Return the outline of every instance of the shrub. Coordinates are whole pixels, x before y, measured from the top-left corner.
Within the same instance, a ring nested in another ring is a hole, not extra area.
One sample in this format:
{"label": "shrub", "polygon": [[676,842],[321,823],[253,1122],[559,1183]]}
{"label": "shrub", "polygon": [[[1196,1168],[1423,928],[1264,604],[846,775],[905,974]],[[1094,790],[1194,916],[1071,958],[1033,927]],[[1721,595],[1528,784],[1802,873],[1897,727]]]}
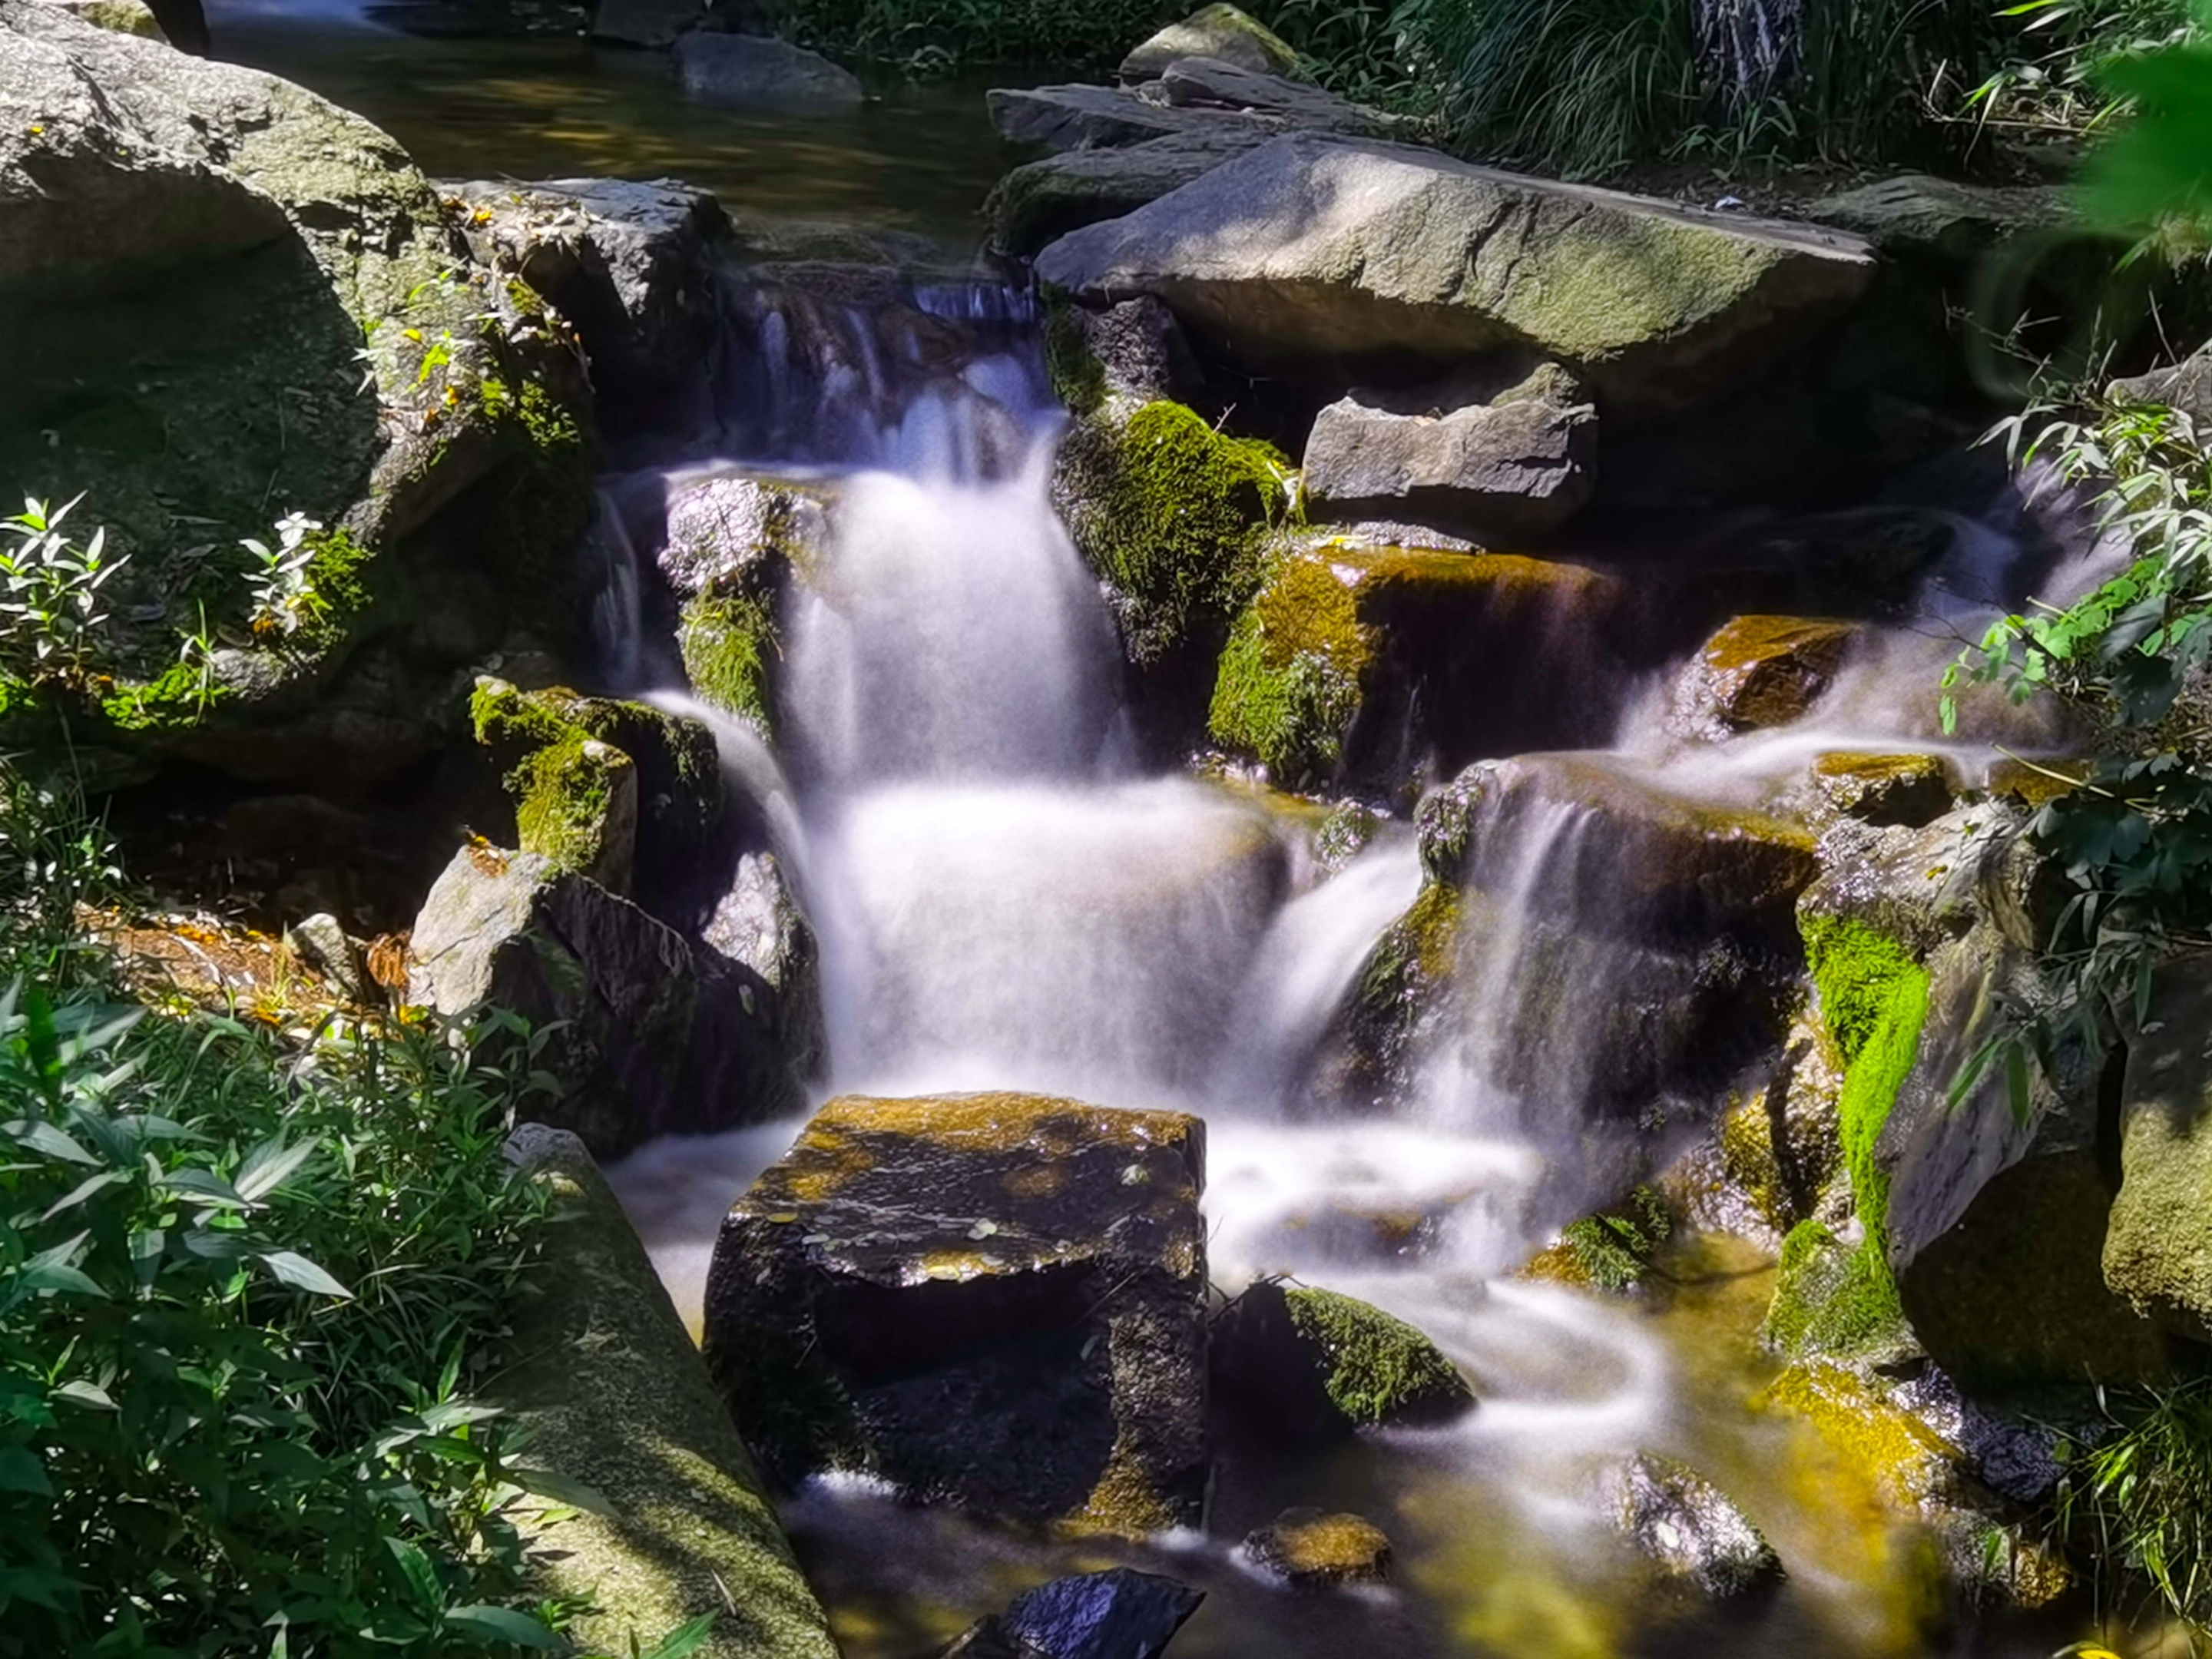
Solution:
{"label": "shrub", "polygon": [[93,895],[110,872],[100,836],[70,817],[67,796],[0,771],[0,1655],[434,1654],[563,1646],[530,1599],[516,1514],[533,1493],[563,1502],[580,1496],[520,1465],[496,1411],[471,1401],[466,1388],[530,1258],[543,1189],[510,1178],[501,1147],[523,1079],[477,1062],[468,1029],[431,1024],[319,1034],[304,1045],[212,1012],[167,1015],[118,1003],[105,957],[67,936],[71,921],[50,893]]}
{"label": "shrub", "polygon": [[2200,1642],[2212,1636],[2212,1379],[2200,1379],[2174,1387],[2107,1399],[2110,1425],[2104,1437],[2061,1443],[2063,1474],[2054,1509],[2056,1531],[2089,1549],[2100,1569],[2100,1594],[2122,1595],[2147,1583],[2154,1598],[2188,1626]]}

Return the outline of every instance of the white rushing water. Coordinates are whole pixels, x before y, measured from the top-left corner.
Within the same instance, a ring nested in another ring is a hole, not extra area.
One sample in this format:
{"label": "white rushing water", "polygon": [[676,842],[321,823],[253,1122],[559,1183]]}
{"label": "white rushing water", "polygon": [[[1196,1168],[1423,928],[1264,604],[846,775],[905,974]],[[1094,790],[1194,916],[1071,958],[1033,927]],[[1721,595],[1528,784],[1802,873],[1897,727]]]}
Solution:
{"label": "white rushing water", "polygon": [[[1459,1426],[1422,1437],[1422,1455],[1468,1471],[1572,1557],[1587,1456],[1668,1444],[1681,1409],[1668,1352],[1632,1310],[1509,1277],[1577,1206],[1607,1194],[1604,1139],[1583,1109],[1607,1064],[1608,1005],[1682,965],[1635,949],[1559,945],[1607,906],[1608,851],[1594,814],[1573,804],[1540,805],[1475,854],[1486,919],[1446,1030],[1426,1037],[1398,1114],[1318,1119],[1302,1103],[1314,1058],[1364,962],[1421,885],[1411,830],[1399,823],[1334,873],[1316,863],[1301,826],[1249,792],[1186,776],[1137,776],[1127,761],[1110,618],[1047,498],[1053,423],[1034,363],[1011,351],[919,380],[854,316],[840,311],[808,337],[773,307],[755,321],[769,357],[727,430],[797,459],[847,465],[835,541],[789,629],[783,721],[794,788],[751,731],[717,718],[726,764],[749,793],[781,802],[774,831],[821,936],[831,1093],[1023,1089],[1130,1107],[1186,1106],[1207,1118],[1212,1275],[1225,1290],[1279,1272],[1363,1296],[1427,1330],[1477,1380],[1485,1405]],[[1668,731],[1660,684],[1594,764],[1735,805],[1758,805],[1823,750],[1942,746],[1968,769],[1986,763],[1993,738],[2036,736],[1985,722],[1971,740],[1940,737],[1928,688],[2006,577],[2014,544],[1975,534],[1914,624],[1867,634],[1830,694],[1799,726],[1719,744],[1688,745]],[[796,1132],[787,1124],[647,1148],[611,1175],[682,1308],[695,1316],[715,1227],[726,1206]],[[1547,950],[1558,994],[1536,996],[1534,958]],[[935,301],[1004,321],[1003,301]]]}

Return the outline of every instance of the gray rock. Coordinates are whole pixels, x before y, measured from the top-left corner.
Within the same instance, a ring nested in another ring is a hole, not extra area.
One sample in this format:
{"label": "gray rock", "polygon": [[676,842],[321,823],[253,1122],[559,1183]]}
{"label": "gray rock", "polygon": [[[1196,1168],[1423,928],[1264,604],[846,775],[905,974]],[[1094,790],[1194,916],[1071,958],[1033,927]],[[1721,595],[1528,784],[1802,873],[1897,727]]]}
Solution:
{"label": "gray rock", "polygon": [[665,47],[672,45],[680,35],[702,23],[708,15],[708,0],[599,0],[592,15],[590,31],[592,39],[645,47]]}
{"label": "gray rock", "polygon": [[1121,145],[1073,149],[1018,167],[1002,177],[985,204],[994,245],[1005,252],[1026,257],[1055,239],[1084,226],[1122,216],[1191,182],[1215,167],[1265,142],[1273,133],[1250,125],[1215,125]]}
{"label": "gray rock", "polygon": [[154,11],[141,0],[46,0],[46,3],[55,4],[88,24],[111,31],[167,42],[167,39]]}
{"label": "gray rock", "polygon": [[1159,1659],[1170,1641],[1205,1599],[1203,1593],[1168,1577],[1123,1568],[1053,1580],[1024,1593],[1012,1602],[1000,1620],[1011,1637],[1052,1659]]}
{"label": "gray rock", "polygon": [[680,82],[687,94],[706,101],[731,105],[834,108],[860,104],[865,94],[858,77],[821,55],[769,37],[693,32],[682,35],[674,45],[674,58]]}
{"label": "gray rock", "polygon": [[707,364],[717,337],[714,266],[732,234],[728,220],[711,192],[666,179],[645,182],[579,179],[516,185],[486,180],[447,185],[482,220],[471,230],[472,240],[512,263],[524,281],[556,306],[581,336],[596,389],[619,415],[635,418],[686,386],[704,390]]}
{"label": "gray rock", "polygon": [[2102,1256],[2105,1281],[2113,1291],[2172,1329],[2198,1341],[2212,1340],[2212,954],[2199,953],[2162,967],[2143,1029],[2130,1048],[2120,1112],[2123,1179],[2113,1203]]}
{"label": "gray rock", "polygon": [[1133,145],[1169,136],[1222,134],[1261,139],[1286,132],[1290,125],[1279,118],[1253,112],[1171,108],[1126,90],[1077,83],[1029,88],[993,88],[986,96],[990,116],[1000,135],[1011,143],[1039,145],[1055,151]]}
{"label": "gray rock", "polygon": [[1585,505],[1595,487],[1597,416],[1570,372],[1547,362],[1500,391],[1497,374],[1402,392],[1354,392],[1319,412],[1303,458],[1304,492],[1328,516],[1407,519],[1507,538],[1539,537],[1558,529]]}
{"label": "gray rock", "polygon": [[1119,67],[1120,79],[1128,85],[1154,80],[1176,61],[1194,57],[1214,59],[1254,73],[1285,76],[1299,73],[1298,53],[1273,32],[1231,3],[1213,3],[1162,29],[1131,51]]}
{"label": "gray rock", "polygon": [[1706,1479],[1679,1462],[1650,1454],[1638,1454],[1605,1470],[1600,1476],[1598,1497],[1609,1521],[1668,1578],[1689,1585],[1713,1598],[1731,1597],[1779,1583],[1785,1575],[1778,1555],[1742,1510]]}
{"label": "gray rock", "polygon": [[1844,234],[1684,208],[1674,204],[1488,170],[1413,149],[1297,135],[1276,139],[1122,217],[1075,231],[1042,251],[1038,276],[1097,304],[1149,293],[1164,299],[1204,344],[1238,368],[1322,384],[1407,382],[1444,365],[1505,347],[1526,348],[1576,369],[1595,387],[1600,408],[1646,414],[1683,408],[1714,396],[1839,317],[1871,279],[1873,258],[1865,244]]}
{"label": "gray rock", "polygon": [[915,1500],[951,1503],[993,1515],[1135,1534],[1196,1521],[1206,1486],[1203,1125],[1182,1113],[1103,1109],[1045,1097],[994,1094],[892,1100],[848,1097],[831,1102],[731,1210],[715,1248],[706,1292],[704,1353],[756,1455],[780,1481],[830,1468],[869,1473]]}
{"label": "gray rock", "polygon": [[[360,787],[435,750],[459,721],[454,681],[521,630],[564,641],[574,615],[562,552],[589,513],[581,366],[532,307],[472,258],[436,191],[388,137],[360,118],[277,78],[92,27],[46,3],[0,3],[0,337],[15,386],[0,428],[0,471],[38,494],[87,494],[76,523],[105,526],[110,550],[131,560],[107,589],[114,619],[101,636],[102,707],[66,686],[46,691],[46,713],[100,742],[270,781],[341,776]],[[270,534],[273,519],[294,511],[318,522],[318,555],[341,532],[350,544],[343,582],[325,580],[312,626],[252,634],[244,576],[207,561],[208,547]],[[211,653],[209,696],[181,696],[162,680],[203,619],[234,643]],[[465,535],[418,534],[462,495],[473,504]],[[53,476],[57,441],[71,467],[66,481]],[[404,581],[389,555],[408,544]],[[509,485],[471,495],[495,473]]]}
{"label": "gray rock", "polygon": [[820,1076],[827,1058],[818,942],[775,854],[758,850],[741,855],[731,890],[720,900],[702,933],[703,944],[758,975],[775,992],[775,1034],[778,1045],[803,1079]]}
{"label": "gray rock", "polygon": [[323,976],[346,1000],[360,1006],[371,1002],[373,987],[362,957],[335,916],[325,912],[308,916],[286,929],[283,942],[303,963]]}
{"label": "gray rock", "polygon": [[774,1042],[774,993],[738,965],[696,963],[683,939],[635,905],[540,855],[472,845],[458,854],[428,896],[413,927],[408,1000],[453,1015],[485,1006],[513,1012],[538,1029],[562,1023],[532,1064],[560,1082],[561,1095],[535,1108],[544,1121],[575,1132],[598,1157],[615,1157],[655,1133],[725,1127],[776,1117],[799,1104],[799,1085]]}
{"label": "gray rock", "polygon": [[1144,297],[1098,310],[1071,306],[1063,313],[1079,337],[1081,349],[1096,365],[1106,393],[1148,402],[1163,399],[1188,403],[1202,384],[1201,372],[1172,313],[1157,301]]}
{"label": "gray rock", "polygon": [[653,1264],[585,1147],[571,1133],[526,1123],[509,1139],[508,1156],[529,1178],[550,1188],[556,1200],[540,1264],[516,1310],[496,1373],[500,1402],[529,1433],[532,1464],[586,1486],[607,1500],[609,1513],[580,1510],[527,1528],[534,1560],[550,1588],[588,1603],[570,1633],[594,1651],[627,1653],[705,1613],[715,1615],[697,1659],[837,1659],[825,1616],[795,1561],[772,1504]]}
{"label": "gray rock", "polygon": [[1260,72],[1201,56],[1178,60],[1168,66],[1156,84],[1141,89],[1139,95],[1171,108],[1245,112],[1279,118],[1295,130],[1373,137],[1390,136],[1403,125],[1383,112],[1358,106],[1318,88],[1270,73]]}
{"label": "gray rock", "polygon": [[2188,416],[2201,442],[2212,434],[2212,345],[2207,345],[2178,365],[2151,371],[2141,376],[2113,380],[2106,395],[2118,402],[2169,407]]}
{"label": "gray rock", "polygon": [[1804,217],[1862,234],[1887,253],[1931,256],[1950,262],[1969,262],[2012,235],[2063,224],[2071,217],[2073,209],[2065,187],[2057,185],[2005,186],[1971,184],[1922,174],[1903,174],[1817,198],[1803,209]]}

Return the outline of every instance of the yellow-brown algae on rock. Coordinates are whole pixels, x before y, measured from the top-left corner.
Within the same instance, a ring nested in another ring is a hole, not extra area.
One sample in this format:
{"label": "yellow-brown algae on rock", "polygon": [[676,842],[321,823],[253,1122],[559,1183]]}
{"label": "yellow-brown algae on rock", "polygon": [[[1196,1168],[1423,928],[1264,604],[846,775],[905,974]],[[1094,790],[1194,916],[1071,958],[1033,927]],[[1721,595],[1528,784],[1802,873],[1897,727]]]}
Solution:
{"label": "yellow-brown algae on rock", "polygon": [[875,1475],[908,1498],[1075,1528],[1134,1534],[1197,1520],[1206,1484],[1203,1123],[1182,1112],[1110,1109],[1052,1097],[1004,1092],[898,1099],[848,1097],[831,1101],[729,1212],[708,1280],[704,1346],[709,1365],[757,1456],[780,1481],[834,1469]]}

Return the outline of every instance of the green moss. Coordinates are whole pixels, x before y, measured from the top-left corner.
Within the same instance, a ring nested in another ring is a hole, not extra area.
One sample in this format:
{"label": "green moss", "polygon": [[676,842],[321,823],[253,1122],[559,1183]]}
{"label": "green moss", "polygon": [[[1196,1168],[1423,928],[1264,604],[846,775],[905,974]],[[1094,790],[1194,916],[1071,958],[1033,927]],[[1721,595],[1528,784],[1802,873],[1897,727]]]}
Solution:
{"label": "green moss", "polygon": [[679,653],[694,690],[708,703],[753,721],[763,732],[774,730],[771,669],[781,655],[780,635],[770,602],[751,592],[731,595],[708,592],[694,596],[684,607],[677,635]]}
{"label": "green moss", "polygon": [[1771,1346],[1792,1360],[1818,1355],[1845,1359],[1889,1346],[1905,1333],[1904,1317],[1893,1281],[1871,1237],[1849,1249],[1820,1222],[1809,1219],[1793,1229],[1784,1242],[1776,1286],[1761,1334]]}
{"label": "green moss", "polygon": [[1208,715],[1208,731],[1217,741],[1257,758],[1278,783],[1292,787],[1331,775],[1341,756],[1343,740],[1359,707],[1359,678],[1325,651],[1289,647],[1282,636],[1270,635],[1263,612],[1255,605],[1239,617],[1220,658]]}
{"label": "green moss", "polygon": [[1621,1294],[1636,1288],[1648,1273],[1657,1250],[1672,1231],[1672,1221],[1661,1194],[1649,1186],[1638,1188],[1620,1204],[1570,1224],[1561,1234],[1559,1249],[1565,1255],[1569,1271],[1562,1275],[1596,1289]]}
{"label": "green moss", "polygon": [[1917,973],[1925,977],[1909,951],[1900,944],[1850,918],[1806,915],[1800,923],[1808,967],[1819,998],[1822,1021],[1846,1066],[1855,1061],[1885,1017],[1898,982]]}
{"label": "green moss", "polygon": [[1049,381],[1055,394],[1071,412],[1079,415],[1092,414],[1103,405],[1109,392],[1104,366],[1087,346],[1075,308],[1069,301],[1055,299],[1048,310],[1043,333],[1046,365]]}
{"label": "green moss", "polygon": [[1082,423],[1063,450],[1063,487],[1073,493],[1067,515],[1076,544],[1093,568],[1118,594],[1125,648],[1139,665],[1167,659],[1191,642],[1218,639],[1260,584],[1268,532],[1293,514],[1292,469],[1284,455],[1266,442],[1227,437],[1181,404],[1156,400],[1122,417],[1111,404]]}
{"label": "green moss", "polygon": [[1464,1408],[1473,1399],[1465,1380],[1449,1359],[1418,1328],[1355,1299],[1319,1288],[1287,1289],[1285,1297],[1296,1330],[1323,1352],[1328,1367],[1325,1385],[1330,1402],[1351,1422],[1363,1426],[1422,1420]]}
{"label": "green moss", "polygon": [[559,709],[560,700],[574,696],[566,692],[525,693],[507,682],[487,676],[479,678],[470,701],[471,726],[477,741],[495,748],[513,747],[517,755],[540,746],[561,743],[580,734],[582,728]]}
{"label": "green moss", "polygon": [[623,831],[617,797],[633,763],[623,752],[605,743],[580,734],[528,755],[508,777],[508,788],[515,794],[519,843],[522,851],[537,853],[567,868],[603,876],[612,872],[610,866],[627,864],[628,848],[616,845]]}

